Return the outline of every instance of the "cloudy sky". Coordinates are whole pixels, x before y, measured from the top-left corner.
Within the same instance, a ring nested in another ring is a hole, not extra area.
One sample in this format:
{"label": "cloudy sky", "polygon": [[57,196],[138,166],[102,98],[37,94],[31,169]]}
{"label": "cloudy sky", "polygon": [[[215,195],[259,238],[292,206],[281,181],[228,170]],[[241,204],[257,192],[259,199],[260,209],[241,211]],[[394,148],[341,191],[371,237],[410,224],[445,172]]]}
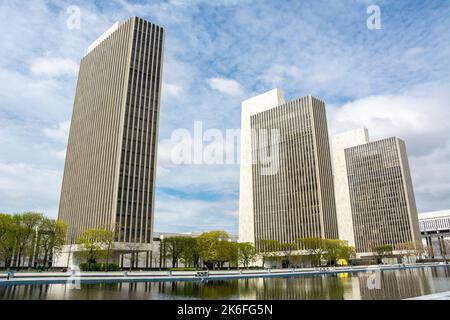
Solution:
{"label": "cloudy sky", "polygon": [[[174,130],[184,128],[193,131],[194,121],[202,121],[203,129],[216,128],[225,134],[225,130],[240,128],[240,102],[244,99],[276,87],[283,88],[288,100],[312,93],[327,102],[330,134],[364,126],[368,128],[372,139],[394,136],[404,139],[407,145],[419,212],[450,208],[450,41],[450,1],[366,1],[362,0],[318,1],[183,0],[135,2],[122,0],[108,1],[1,1],[0,6],[0,107],[0,211],[13,213],[28,210],[41,211],[54,218],[57,214],[66,146],[79,62],[92,42],[116,21],[137,15],[166,28],[163,94],[161,109],[156,212],[156,231],[200,231],[221,228],[236,234],[238,222],[239,165],[175,165],[170,161],[171,135]],[[381,30],[368,30],[366,22],[368,5],[377,4],[381,10]],[[74,5],[81,9],[80,28],[68,28],[68,8]]]}

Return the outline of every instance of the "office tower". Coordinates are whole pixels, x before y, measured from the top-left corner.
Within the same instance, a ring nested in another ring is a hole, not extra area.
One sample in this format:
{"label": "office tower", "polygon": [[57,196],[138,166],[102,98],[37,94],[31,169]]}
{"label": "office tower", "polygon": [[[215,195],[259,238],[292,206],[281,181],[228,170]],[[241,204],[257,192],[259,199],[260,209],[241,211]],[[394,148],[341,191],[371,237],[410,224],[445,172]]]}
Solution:
{"label": "office tower", "polygon": [[256,243],[258,249],[263,250],[260,246],[260,240],[277,240],[283,243],[292,243],[301,238],[311,237],[338,238],[332,171],[325,108],[325,103],[311,96],[304,97],[285,103],[282,92],[278,88],[242,102],[241,162],[240,183],[239,241]]}
{"label": "office tower", "polygon": [[367,143],[369,142],[368,132],[366,128],[362,128],[339,134],[334,136],[332,141],[333,159],[334,187],[335,187],[336,207],[337,219],[339,235],[339,239],[348,241],[349,246],[355,246],[354,232],[353,227],[352,214],[349,189],[348,183],[345,153],[345,149]]}
{"label": "office tower", "polygon": [[386,245],[393,245],[395,250],[400,250],[399,245],[407,243],[419,243],[421,239],[418,223],[418,218],[405,144],[402,140],[393,137],[345,149],[345,155],[347,167],[348,182],[352,212],[355,243],[357,253],[373,253],[377,246]]}
{"label": "office tower", "polygon": [[157,148],[164,36],[164,30],[160,27],[137,17],[133,17],[122,23],[117,23],[89,47],[87,55],[81,60],[66,157],[58,218],[69,224],[69,242],[73,242],[85,230],[95,228],[115,230],[116,242],[129,243],[151,243],[152,239],[155,186],[156,156]]}

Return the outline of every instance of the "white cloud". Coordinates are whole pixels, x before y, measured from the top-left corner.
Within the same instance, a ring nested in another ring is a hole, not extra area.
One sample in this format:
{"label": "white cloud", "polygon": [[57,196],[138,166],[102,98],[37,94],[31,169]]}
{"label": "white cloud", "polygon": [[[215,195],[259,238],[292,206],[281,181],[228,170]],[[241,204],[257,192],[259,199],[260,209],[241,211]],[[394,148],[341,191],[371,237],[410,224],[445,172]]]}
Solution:
{"label": "white cloud", "polygon": [[176,99],[180,98],[183,91],[183,89],[181,85],[174,83],[168,83],[163,81],[162,86],[162,100],[166,101],[172,99]]}
{"label": "white cloud", "polygon": [[70,121],[65,121],[60,123],[56,126],[51,128],[45,128],[43,129],[43,133],[48,137],[54,140],[65,143],[67,142],[70,126]]}
{"label": "white cloud", "polygon": [[388,136],[397,136],[406,140],[413,149],[415,154],[429,153],[432,149],[444,146],[447,142],[446,138],[450,133],[450,128],[447,120],[450,116],[450,93],[446,85],[433,83],[406,89],[395,94],[371,96],[353,101],[338,107],[329,106],[330,127],[332,133],[337,133],[359,127],[367,127],[372,138],[378,139]]}
{"label": "white cloud", "polygon": [[162,193],[158,194],[159,201],[157,201],[155,210],[156,220],[156,224],[155,229],[161,231],[192,232],[201,232],[218,229],[225,230],[236,235],[237,225],[237,220],[234,215],[230,220],[229,213],[238,205],[234,199],[217,199],[211,200],[189,199],[184,199]]}
{"label": "white cloud", "polygon": [[55,77],[68,76],[76,76],[78,71],[78,66],[73,60],[66,58],[36,58],[31,62],[30,71],[37,76]]}
{"label": "white cloud", "polygon": [[243,90],[240,84],[236,81],[232,79],[227,79],[216,77],[208,79],[208,82],[211,88],[227,95],[233,96],[237,96],[242,95],[243,91]]}
{"label": "white cloud", "polygon": [[57,206],[59,201],[59,196],[62,176],[60,171],[48,169],[24,163],[0,163],[0,188],[1,210],[5,212],[38,211],[43,212],[52,217],[56,217]]}
{"label": "white cloud", "polygon": [[[50,184],[60,183],[66,139],[62,124],[71,114],[76,82],[76,62],[85,54],[87,46],[116,21],[137,15],[164,26],[166,31],[160,122],[160,139],[167,139],[175,128],[190,128],[194,120],[203,120],[206,126],[220,128],[239,128],[240,100],[244,91],[259,93],[271,88],[275,84],[282,87],[289,99],[312,93],[338,107],[330,108],[329,123],[334,132],[367,125],[373,139],[395,134],[405,139],[408,147],[419,208],[426,210],[450,207],[448,196],[449,166],[448,129],[445,122],[449,117],[448,98],[441,92],[411,89],[415,85],[433,81],[449,86],[450,33],[445,4],[437,6],[424,5],[420,12],[408,11],[408,15],[393,15],[387,28],[379,32],[368,32],[365,23],[365,6],[354,1],[324,2],[256,2],[225,0],[212,4],[206,1],[185,1],[141,3],[118,0],[101,7],[93,3],[80,2],[82,17],[81,30],[68,30],[66,26],[66,8],[70,3],[64,1],[49,5],[48,1],[38,0],[27,3],[20,1],[0,1],[0,27],[5,30],[0,45],[0,102],[0,163],[20,163],[30,161],[28,174],[38,178],[44,175]],[[218,212],[218,221],[211,221],[211,228],[234,224],[238,221],[231,213],[236,212],[239,182],[239,166],[174,166],[167,162],[168,154],[160,147],[157,185],[192,195],[193,199],[187,200],[178,195],[157,197],[157,207],[164,210],[156,213],[156,227],[169,231],[177,227],[177,214],[190,212],[189,226],[201,222],[213,212]],[[57,208],[59,191],[54,191],[53,197],[34,197],[35,191],[26,185],[31,182],[18,176],[0,175],[0,185],[5,181],[11,182],[11,193],[1,190],[2,210],[19,211],[25,206]],[[29,202],[15,201],[14,192],[20,195],[20,190],[27,192]],[[386,4],[386,11],[399,12],[397,2]],[[206,195],[213,195],[210,200],[197,200]],[[59,174],[43,174],[42,170],[54,171]],[[222,192],[227,195],[225,200],[216,196]],[[225,11],[219,5],[231,5]],[[212,75],[226,75],[233,80]],[[171,213],[166,220],[164,212]]]}
{"label": "white cloud", "polygon": [[64,149],[59,151],[55,151],[54,153],[57,158],[64,161],[66,156],[67,148]]}
{"label": "white cloud", "polygon": [[410,88],[396,94],[372,96],[350,102],[338,107],[330,105],[328,112],[330,131],[334,134],[361,127],[368,128],[371,141],[394,136],[403,139],[406,144],[410,163],[410,167],[416,194],[416,200],[419,211],[424,211],[444,209],[450,207],[450,199],[445,195],[450,194],[450,143],[447,139],[450,135],[450,127],[447,122],[450,117],[450,93],[447,86],[434,83]]}
{"label": "white cloud", "polygon": [[281,86],[287,82],[292,81],[298,81],[301,79],[302,73],[298,67],[294,65],[285,65],[275,64],[265,71],[263,73],[260,78],[263,81],[269,84],[273,87]]}

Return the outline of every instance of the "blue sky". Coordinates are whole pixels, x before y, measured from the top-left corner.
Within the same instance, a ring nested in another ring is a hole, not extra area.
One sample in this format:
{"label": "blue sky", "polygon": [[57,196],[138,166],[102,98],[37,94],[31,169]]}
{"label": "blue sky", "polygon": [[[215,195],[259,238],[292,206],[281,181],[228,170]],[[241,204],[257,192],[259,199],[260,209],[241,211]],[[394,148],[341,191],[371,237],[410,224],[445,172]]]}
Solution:
{"label": "blue sky", "polygon": [[[237,234],[238,217],[239,165],[174,165],[170,160],[171,134],[177,127],[192,130],[194,121],[201,120],[205,128],[236,129],[240,128],[240,104],[243,99],[280,86],[290,99],[310,94],[318,96],[327,102],[330,134],[366,126],[372,139],[397,136],[405,140],[408,148],[418,208],[420,212],[450,208],[450,125],[450,1],[365,1],[361,0],[321,1],[190,1],[184,0],[162,1],[35,1],[0,1],[0,26],[3,31],[0,41],[0,211],[13,213],[28,210],[42,211],[54,218],[57,212],[69,123],[71,115],[79,61],[85,53],[87,46],[115,22],[136,14],[166,28],[163,95],[161,109],[155,229],[159,231],[201,231],[222,228]],[[381,10],[382,30],[369,30],[366,25],[368,5],[377,4]],[[67,7],[74,4],[81,9],[81,29],[67,29]]]}

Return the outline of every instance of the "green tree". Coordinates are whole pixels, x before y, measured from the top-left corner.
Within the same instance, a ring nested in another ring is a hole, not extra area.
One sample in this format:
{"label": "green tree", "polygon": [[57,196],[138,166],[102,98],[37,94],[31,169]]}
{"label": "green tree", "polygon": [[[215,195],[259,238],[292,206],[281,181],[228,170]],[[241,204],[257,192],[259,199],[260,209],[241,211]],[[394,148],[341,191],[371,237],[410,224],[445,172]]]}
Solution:
{"label": "green tree", "polygon": [[281,251],[281,245],[279,241],[275,240],[259,240],[257,244],[257,250],[262,257],[263,268],[264,267],[267,260],[278,256],[278,252]]}
{"label": "green tree", "polygon": [[183,236],[177,236],[173,237],[169,237],[164,240],[166,247],[166,257],[172,260],[172,268],[178,267],[179,260],[183,258],[183,255],[187,255],[189,251],[186,247],[192,244],[191,237]]}
{"label": "green tree", "polygon": [[378,263],[382,262],[382,259],[386,257],[392,256],[394,248],[393,245],[389,244],[385,244],[387,245],[377,245],[373,246],[373,252],[376,257],[377,257]]}
{"label": "green tree", "polygon": [[298,250],[298,244],[294,243],[281,243],[280,248],[283,254],[285,260],[286,266],[288,269],[291,264],[291,259],[294,251]]}
{"label": "green tree", "polygon": [[224,231],[212,231],[210,232],[206,232],[200,235],[197,239],[198,249],[199,255],[205,265],[213,268],[221,263],[222,256],[219,252],[219,243],[223,241],[228,241],[229,237],[228,233]]}
{"label": "green tree", "polygon": [[[348,242],[343,240],[333,239],[324,239],[325,252],[325,256],[328,261],[329,264],[335,266],[338,259],[347,259],[341,256],[347,253],[351,253],[344,250],[351,250],[348,246]],[[348,248],[346,249],[343,248]]]}
{"label": "green tree", "polygon": [[225,240],[227,241],[221,240],[219,240],[218,247],[218,259],[217,263],[220,268],[223,268],[224,264],[228,262],[230,264],[228,265],[233,265],[237,266],[239,257],[238,252],[238,247],[236,243],[230,241],[230,239]]}
{"label": "green tree", "polygon": [[81,246],[82,249],[80,253],[84,258],[89,265],[89,269],[91,269],[91,265],[95,264],[98,259],[102,258],[107,257],[108,253],[108,240],[106,239],[111,239],[111,235],[112,231],[108,230],[98,229],[88,229],[77,239],[77,243]]}
{"label": "green tree", "polygon": [[302,238],[297,241],[301,249],[306,250],[313,260],[314,265],[317,266],[321,265],[321,261],[327,250],[327,247],[325,239],[321,238],[311,237],[307,238]]}
{"label": "green tree", "polygon": [[115,238],[115,232],[113,231],[107,230],[103,230],[102,237],[103,237],[102,242],[103,240],[103,246],[105,250],[106,259],[106,263],[108,266],[109,262],[109,259],[113,250],[114,250]]}
{"label": "green tree", "polygon": [[15,231],[16,227],[14,223],[12,215],[0,213],[0,256],[4,263],[5,267],[10,267],[11,265],[13,255],[14,251],[15,241]]}
{"label": "green tree", "polygon": [[26,212],[21,215],[21,220],[24,227],[27,233],[26,236],[27,238],[24,250],[24,252],[28,257],[28,267],[31,268],[32,266],[32,261],[38,246],[37,243],[37,238],[38,231],[42,224],[44,220],[44,216],[42,213],[30,212]]}
{"label": "green tree", "polygon": [[352,259],[356,256],[356,251],[354,247],[353,246],[343,245],[339,248],[338,255],[338,259],[343,259],[347,261],[351,260]]}
{"label": "green tree", "polygon": [[253,244],[251,243],[237,243],[238,251],[238,259],[240,264],[244,265],[245,268],[248,268],[250,264],[251,263],[255,262],[257,260],[258,254]]}
{"label": "green tree", "polygon": [[30,231],[23,222],[23,218],[21,214],[15,214],[13,217],[13,223],[15,227],[14,230],[14,234],[15,238],[14,243],[15,243],[14,247],[13,266],[16,267],[20,267],[21,261],[22,256],[25,251],[29,241]]}
{"label": "green tree", "polygon": [[67,226],[64,222],[57,220],[52,219],[44,218],[38,232],[39,234],[39,241],[38,245],[42,251],[43,257],[43,266],[45,267],[49,266],[50,268],[52,265],[54,256],[58,254],[62,249],[64,245],[67,232]]}
{"label": "green tree", "polygon": [[192,237],[185,237],[183,246],[182,247],[180,255],[180,259],[184,264],[185,266],[190,267],[193,265],[194,267],[198,267],[199,254],[198,249],[197,243],[197,239]]}

